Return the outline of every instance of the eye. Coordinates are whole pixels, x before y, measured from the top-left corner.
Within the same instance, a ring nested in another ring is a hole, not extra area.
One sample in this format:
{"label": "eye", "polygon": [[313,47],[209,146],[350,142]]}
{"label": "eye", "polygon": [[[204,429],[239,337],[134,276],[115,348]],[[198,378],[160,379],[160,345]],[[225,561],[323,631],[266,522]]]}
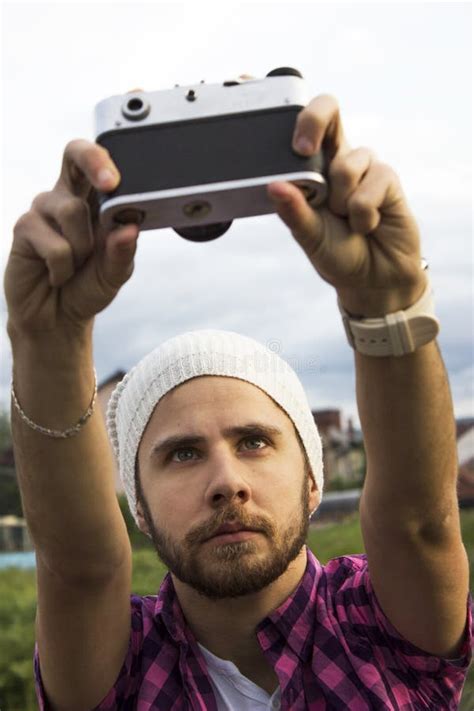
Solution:
{"label": "eye", "polygon": [[[268,443],[264,438],[260,437],[248,437],[243,441],[249,443],[247,442],[253,443],[258,442],[262,443],[265,447]],[[249,449],[262,449],[263,447],[259,446],[261,447],[252,447]]]}
{"label": "eye", "polygon": [[[192,448],[180,448],[182,449],[177,449],[170,453],[170,460],[173,461],[177,461],[181,463],[183,462],[190,461],[190,457],[181,457],[180,455],[184,453],[184,454],[188,454],[193,452],[196,451]],[[178,455],[178,460],[174,459],[175,455]]]}

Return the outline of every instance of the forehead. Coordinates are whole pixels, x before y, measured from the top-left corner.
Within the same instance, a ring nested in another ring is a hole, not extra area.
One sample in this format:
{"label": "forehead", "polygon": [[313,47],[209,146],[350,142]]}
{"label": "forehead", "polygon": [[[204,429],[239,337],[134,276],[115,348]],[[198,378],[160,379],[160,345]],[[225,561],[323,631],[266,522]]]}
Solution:
{"label": "forehead", "polygon": [[209,418],[211,414],[222,419],[229,417],[249,416],[258,414],[260,418],[266,417],[279,424],[293,429],[293,425],[290,419],[281,407],[265,392],[253,384],[232,377],[216,376],[200,376],[187,381],[176,387],[164,396],[155,408],[151,419],[156,423],[167,423],[178,418],[180,422],[191,421],[195,422],[197,417]]}

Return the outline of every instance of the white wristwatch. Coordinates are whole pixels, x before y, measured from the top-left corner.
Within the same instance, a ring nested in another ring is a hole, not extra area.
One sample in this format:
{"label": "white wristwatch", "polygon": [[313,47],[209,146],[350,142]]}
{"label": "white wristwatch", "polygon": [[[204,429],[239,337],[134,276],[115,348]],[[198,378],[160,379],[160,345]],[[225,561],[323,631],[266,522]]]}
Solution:
{"label": "white wristwatch", "polygon": [[417,302],[407,309],[388,314],[383,317],[375,318],[359,318],[349,315],[338,300],[338,305],[342,318],[348,341],[353,349],[368,356],[400,356],[414,352],[419,347],[426,344],[435,339],[439,332],[440,328],[439,320],[434,316],[434,305],[431,285],[429,281],[423,294]]}

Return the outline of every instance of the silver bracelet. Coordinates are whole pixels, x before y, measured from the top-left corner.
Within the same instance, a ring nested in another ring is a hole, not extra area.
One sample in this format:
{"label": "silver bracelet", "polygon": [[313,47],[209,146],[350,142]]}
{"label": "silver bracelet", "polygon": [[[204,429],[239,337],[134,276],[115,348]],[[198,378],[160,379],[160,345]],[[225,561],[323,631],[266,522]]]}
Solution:
{"label": "silver bracelet", "polygon": [[93,397],[87,411],[83,414],[75,425],[63,431],[50,429],[39,425],[33,422],[23,411],[18,401],[14,388],[13,382],[12,381],[11,392],[12,398],[15,408],[19,414],[20,418],[32,429],[44,435],[54,438],[68,438],[78,433],[82,428],[85,423],[90,417],[94,411],[97,395],[97,375],[94,368],[94,375],[95,381]]}

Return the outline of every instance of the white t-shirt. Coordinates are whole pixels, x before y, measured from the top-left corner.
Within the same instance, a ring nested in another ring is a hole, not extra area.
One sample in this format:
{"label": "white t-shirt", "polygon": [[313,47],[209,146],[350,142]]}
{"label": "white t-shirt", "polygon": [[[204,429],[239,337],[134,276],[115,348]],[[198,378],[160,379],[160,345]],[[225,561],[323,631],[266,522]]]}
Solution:
{"label": "white t-shirt", "polygon": [[234,663],[217,657],[204,647],[198,643],[207,664],[217,704],[218,711],[278,711],[280,707],[280,689],[279,686],[271,696],[264,690],[246,677],[242,675]]}

